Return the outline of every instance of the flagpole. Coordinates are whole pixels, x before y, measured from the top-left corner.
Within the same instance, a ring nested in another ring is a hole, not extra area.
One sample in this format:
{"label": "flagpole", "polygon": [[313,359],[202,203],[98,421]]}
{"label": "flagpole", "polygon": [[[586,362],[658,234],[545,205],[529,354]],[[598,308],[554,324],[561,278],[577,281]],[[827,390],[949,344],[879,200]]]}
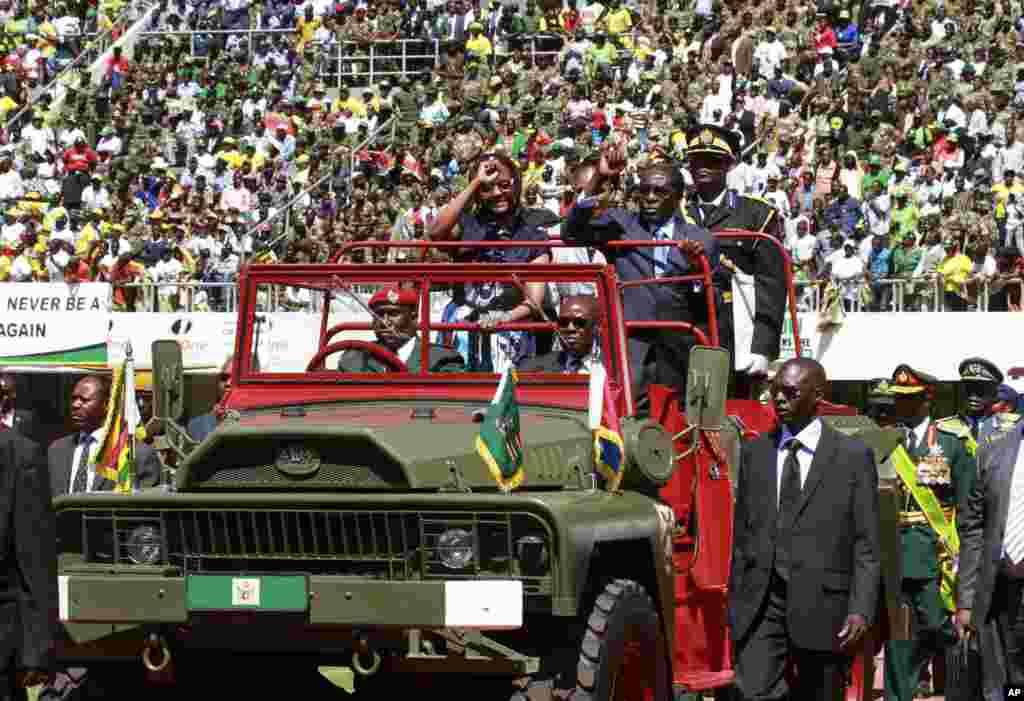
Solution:
{"label": "flagpole", "polygon": [[[126,341],[125,348],[125,386],[124,399],[125,403],[123,416],[127,425],[130,416],[129,411],[138,411],[137,399],[135,393],[134,365],[132,349],[130,341]],[[129,449],[127,466],[130,494],[135,492],[135,472],[136,439],[135,434],[137,426],[125,425],[128,435],[128,445]],[[127,405],[130,400],[135,405],[131,407]],[[129,381],[131,386],[131,392],[127,391]]]}

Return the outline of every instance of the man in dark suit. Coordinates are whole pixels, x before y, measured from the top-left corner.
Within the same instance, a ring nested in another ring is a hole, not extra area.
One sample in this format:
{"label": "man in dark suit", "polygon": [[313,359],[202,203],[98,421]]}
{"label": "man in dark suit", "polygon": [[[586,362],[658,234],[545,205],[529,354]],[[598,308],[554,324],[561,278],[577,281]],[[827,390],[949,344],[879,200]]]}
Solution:
{"label": "man in dark suit", "polygon": [[[378,344],[401,360],[408,368],[408,372],[419,372],[421,365],[421,348],[418,330],[418,309],[419,295],[416,290],[407,288],[387,287],[375,293],[369,301],[369,307],[374,312],[373,328]],[[359,349],[350,349],[343,352],[338,362],[338,370],[344,372],[387,372],[395,370],[366,351]],[[464,360],[458,352],[432,343],[428,349],[429,372],[458,372],[464,370]]]}
{"label": "man in dark suit", "polygon": [[589,295],[575,295],[564,297],[561,302],[557,321],[559,329],[558,333],[562,346],[560,350],[526,359],[520,367],[521,371],[560,373],[589,373],[593,364],[598,361],[595,342],[595,331],[600,318],[600,311],[596,297]]}
{"label": "man in dark suit", "polygon": [[[787,361],[772,381],[771,395],[780,424],[777,430],[742,445],[736,492],[734,544],[730,585],[729,621],[736,650],[737,683],[744,700],[838,700],[848,656],[866,632],[875,613],[880,584],[878,476],[873,454],[867,446],[830,428],[817,415],[817,406],[824,397],[826,382],[825,370],[815,361],[803,358]],[[796,687],[790,690],[785,669],[790,662],[798,668]]]}
{"label": "man in dark suit", "polygon": [[2,484],[0,488],[0,538],[4,564],[0,571],[0,701],[26,698],[25,687],[34,686],[46,680],[51,662],[53,636],[50,616],[57,606],[56,529],[50,502],[50,488],[45,456],[39,445],[9,430],[0,435],[0,465]]}
{"label": "man in dark suit", "polygon": [[[767,374],[769,362],[779,356],[782,326],[787,300],[784,260],[774,246],[762,241],[742,241],[722,240],[720,244],[723,265],[718,268],[723,304],[719,319],[722,344],[740,359],[737,378],[739,394],[749,392],[750,382]],[[688,132],[686,156],[696,196],[688,198],[685,209],[694,221],[713,232],[729,229],[742,229],[782,237],[781,218],[768,200],[740,195],[726,187],[727,173],[741,158],[738,134],[713,125],[699,125]],[[733,297],[731,276],[738,270],[754,278],[754,306],[753,333],[749,347],[737,348],[733,316]]]}
{"label": "man in dark suit", "polygon": [[30,409],[17,409],[17,395],[16,378],[11,373],[1,373],[0,378],[0,431],[5,430],[13,431],[34,440],[36,435],[37,427],[37,420],[35,412]]}
{"label": "man in dark suit", "polygon": [[[74,433],[54,441],[49,447],[47,458],[54,496],[72,493],[113,490],[114,482],[96,473],[96,467],[90,455],[102,441],[104,424],[110,395],[110,382],[104,377],[93,375],[84,378],[76,384],[71,397],[70,416]],[[158,483],[161,470],[159,458],[153,449],[141,442],[137,442],[135,460],[135,482],[138,487],[153,486]]]}
{"label": "man in dark suit", "polygon": [[958,523],[961,544],[955,625],[960,638],[978,633],[981,653],[984,697],[987,701],[1004,700],[1003,688],[1005,684],[1024,685],[1024,606],[1022,600],[1024,585],[1024,460],[1021,453],[1024,424],[1019,424],[1001,439],[978,447],[978,475]]}
{"label": "man in dark suit", "polygon": [[[627,281],[686,275],[696,271],[689,259],[704,253],[713,269],[718,263],[718,245],[707,230],[693,224],[679,211],[684,191],[684,182],[681,172],[672,163],[664,162],[646,166],[639,174],[639,181],[632,194],[637,206],[634,211],[617,208],[602,209],[598,195],[604,193],[625,167],[626,162],[621,148],[609,147],[602,154],[598,167],[567,216],[562,232],[565,240],[599,247],[608,241],[621,240],[650,241],[656,240],[675,241],[680,245],[651,248],[607,248],[603,250],[608,262],[614,264],[620,280]],[[625,288],[623,295],[626,321],[652,321],[663,317],[665,308],[672,308],[675,320],[699,324],[706,323],[708,311],[703,288],[697,282],[683,285],[649,284]],[[634,332],[629,335],[629,356],[634,394],[642,408],[647,385],[657,380],[657,351],[662,336],[656,332]]]}

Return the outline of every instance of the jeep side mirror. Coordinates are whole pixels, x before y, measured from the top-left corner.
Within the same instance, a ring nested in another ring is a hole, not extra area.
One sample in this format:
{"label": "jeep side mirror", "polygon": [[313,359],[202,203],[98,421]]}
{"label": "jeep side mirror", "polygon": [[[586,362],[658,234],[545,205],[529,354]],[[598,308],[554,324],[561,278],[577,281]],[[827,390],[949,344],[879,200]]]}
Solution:
{"label": "jeep side mirror", "polygon": [[690,350],[685,400],[685,412],[688,422],[702,430],[720,431],[725,418],[725,402],[730,378],[729,359],[729,352],[722,348],[703,346],[695,346]]}
{"label": "jeep side mirror", "polygon": [[176,421],[184,414],[184,385],[182,351],[177,340],[165,339],[152,342],[152,362],[153,370],[154,416],[161,419]]}

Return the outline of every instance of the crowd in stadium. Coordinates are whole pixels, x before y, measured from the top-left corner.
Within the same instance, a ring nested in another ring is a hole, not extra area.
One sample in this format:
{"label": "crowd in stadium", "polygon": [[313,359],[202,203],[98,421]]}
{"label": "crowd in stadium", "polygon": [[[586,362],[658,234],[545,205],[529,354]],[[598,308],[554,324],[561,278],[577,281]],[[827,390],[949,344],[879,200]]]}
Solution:
{"label": "crowd in stadium", "polygon": [[[522,202],[563,217],[576,199],[572,174],[609,143],[624,144],[628,162],[617,196],[626,201],[637,170],[647,160],[677,160],[686,169],[687,131],[711,123],[739,133],[743,156],[728,176],[731,189],[773,203],[782,218],[803,306],[820,304],[827,290],[850,310],[1020,310],[1024,261],[1024,125],[1016,122],[1024,95],[1024,23],[1019,2],[869,0],[862,4],[680,0],[609,0],[608,5],[538,4],[533,0],[410,0],[367,4],[324,0],[172,0],[161,5],[128,51],[108,54],[91,80],[79,66],[60,74],[98,28],[89,4],[1,1],[6,56],[0,64],[0,113],[5,124],[0,161],[0,281],[111,281],[116,309],[223,309],[228,297],[170,283],[225,285],[244,261],[396,260],[409,252],[343,248],[353,241],[424,238],[444,206],[465,188],[481,153],[502,151],[520,166]],[[56,76],[60,88],[33,99],[32,90]],[[158,285],[147,298],[128,282]]]}

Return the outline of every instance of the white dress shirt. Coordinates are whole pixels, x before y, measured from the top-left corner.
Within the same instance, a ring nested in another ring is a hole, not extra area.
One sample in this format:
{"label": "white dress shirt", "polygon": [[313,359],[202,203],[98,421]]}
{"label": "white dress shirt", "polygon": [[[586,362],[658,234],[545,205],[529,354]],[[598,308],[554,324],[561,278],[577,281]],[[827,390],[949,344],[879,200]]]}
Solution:
{"label": "white dress shirt", "polygon": [[[811,466],[812,461],[821,437],[822,425],[820,418],[815,418],[794,437],[800,442],[800,447],[796,455],[800,470],[800,478],[801,488],[804,485]],[[788,452],[788,445],[793,436],[787,427],[783,424],[779,443],[777,447],[777,499],[781,498],[781,492],[784,467]]]}
{"label": "white dress shirt", "polygon": [[[70,493],[73,487],[81,458],[82,451],[87,447],[94,452],[102,441],[105,431],[101,428],[94,431],[90,434],[92,440],[86,445],[80,439],[80,435],[76,437],[76,446],[72,456],[70,478],[67,487],[67,492]],[[81,468],[87,470],[86,487],[87,492],[93,491],[96,474],[96,466],[93,461],[89,461]]]}
{"label": "white dress shirt", "polygon": [[399,348],[396,354],[407,366],[414,350],[418,336],[414,335]]}

